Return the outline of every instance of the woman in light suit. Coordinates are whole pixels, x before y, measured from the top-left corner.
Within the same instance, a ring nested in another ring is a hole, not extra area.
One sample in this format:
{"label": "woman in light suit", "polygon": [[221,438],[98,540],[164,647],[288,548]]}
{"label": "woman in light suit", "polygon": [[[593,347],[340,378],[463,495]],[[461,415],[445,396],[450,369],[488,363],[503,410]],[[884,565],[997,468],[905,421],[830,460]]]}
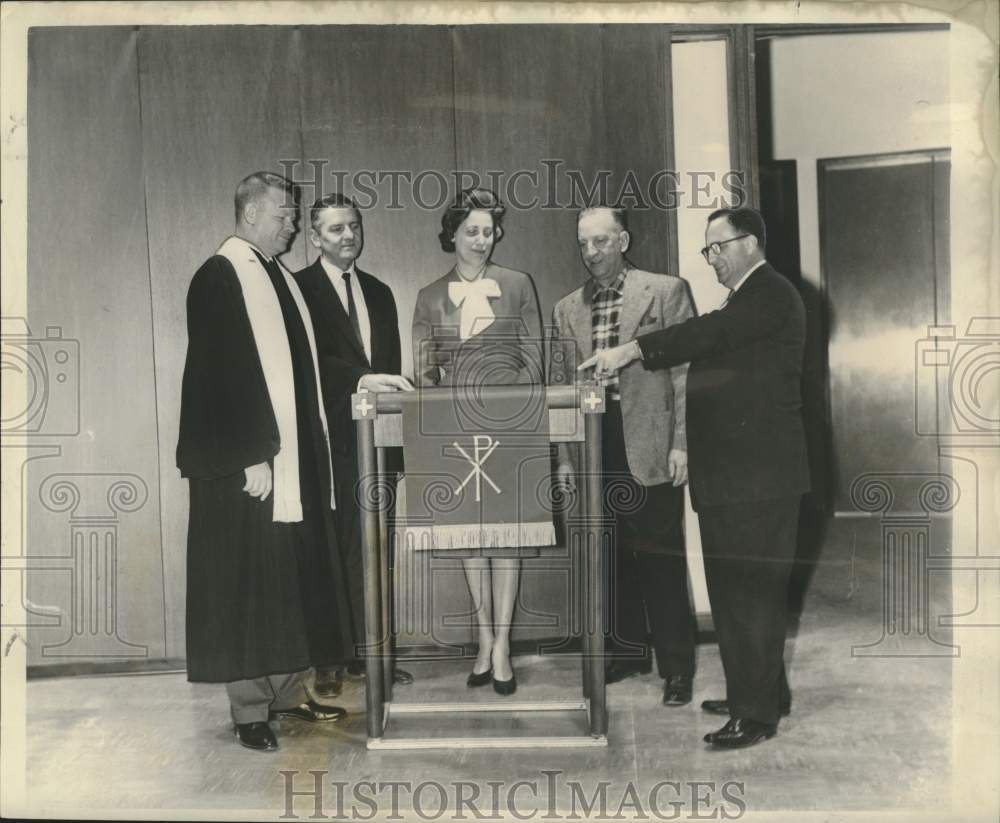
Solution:
{"label": "woman in light suit", "polygon": [[[491,263],[491,254],[502,236],[503,205],[492,191],[475,188],[462,191],[442,216],[439,240],[443,251],[453,253],[456,261],[447,274],[422,289],[417,298],[412,329],[416,386],[477,386],[543,382],[541,315],[531,276]],[[501,695],[513,694],[517,685],[510,659],[510,633],[522,557],[538,555],[538,548],[489,548],[449,551],[449,555],[461,557],[477,617],[478,654],[467,684],[472,688],[492,682],[494,690]]]}

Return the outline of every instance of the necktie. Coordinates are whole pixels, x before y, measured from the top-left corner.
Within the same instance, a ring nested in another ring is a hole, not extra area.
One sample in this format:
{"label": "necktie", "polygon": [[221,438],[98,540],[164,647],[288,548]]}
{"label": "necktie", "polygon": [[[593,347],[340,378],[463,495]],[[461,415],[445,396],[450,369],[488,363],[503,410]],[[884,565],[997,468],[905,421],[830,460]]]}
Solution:
{"label": "necktie", "polygon": [[363,340],[358,317],[350,279],[350,272],[344,272],[343,277],[345,284],[347,300],[348,317],[358,343],[362,350],[364,350]]}

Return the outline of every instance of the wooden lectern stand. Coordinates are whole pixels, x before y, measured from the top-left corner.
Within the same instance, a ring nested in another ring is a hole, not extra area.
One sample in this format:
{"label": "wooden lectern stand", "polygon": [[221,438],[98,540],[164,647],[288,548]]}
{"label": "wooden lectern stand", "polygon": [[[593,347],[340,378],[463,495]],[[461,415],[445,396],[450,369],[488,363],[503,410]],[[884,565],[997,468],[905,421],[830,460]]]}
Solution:
{"label": "wooden lectern stand", "polygon": [[[607,540],[603,514],[601,415],[605,410],[603,389],[592,385],[546,388],[551,442],[582,443],[579,478],[582,492],[577,520],[585,526],[580,532],[582,548],[578,555],[585,566],[579,578],[585,618],[582,637],[582,694],[580,700],[510,701],[463,703],[396,703],[392,702],[393,670],[389,607],[392,595],[388,581],[389,524],[384,500],[385,448],[402,445],[402,410],[404,403],[415,403],[428,394],[451,394],[453,389],[422,389],[415,393],[357,393],[351,399],[358,440],[361,512],[365,604],[367,749],[500,748],[607,746],[607,719],[604,666],[602,546]],[[418,737],[392,738],[385,735],[389,715],[466,712],[532,712],[536,711],[586,712],[588,731],[578,736]],[[567,541],[575,539],[567,531]]]}

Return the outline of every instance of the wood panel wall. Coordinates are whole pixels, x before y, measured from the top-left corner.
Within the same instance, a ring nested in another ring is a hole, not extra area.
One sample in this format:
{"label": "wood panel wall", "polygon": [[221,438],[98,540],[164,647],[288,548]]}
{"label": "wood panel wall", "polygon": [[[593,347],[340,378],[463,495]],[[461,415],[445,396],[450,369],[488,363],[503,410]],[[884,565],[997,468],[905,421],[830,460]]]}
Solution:
{"label": "wood panel wall", "polygon": [[[543,159],[558,159],[587,178],[607,167],[619,181],[630,167],[640,175],[664,166],[670,155],[668,27],[341,27],[183,27],[43,29],[31,33],[29,78],[29,319],[35,332],[54,325],[80,341],[80,433],[57,439],[63,454],[34,464],[28,490],[28,543],[35,555],[67,554],[70,536],[69,513],[50,511],[37,494],[49,474],[136,474],[149,493],[143,506],[117,516],[119,633],[153,657],[183,658],[187,487],[175,468],[180,382],[186,343],[184,297],[193,271],[233,229],[232,192],[241,177],[255,169],[290,170],[304,186],[305,202],[334,182],[333,170],[435,172],[444,178],[456,171],[535,169],[544,178]],[[405,342],[418,289],[447,270],[453,261],[436,244],[442,208],[424,208],[403,190],[401,208],[389,208],[387,183],[375,188],[382,199],[364,214],[366,242],[360,264],[394,288]],[[533,274],[546,321],[555,302],[586,277],[575,245],[575,215],[565,177],[556,180],[563,208],[510,209],[495,260]],[[525,574],[517,638],[560,635],[568,594],[563,560]],[[667,270],[672,259],[666,217],[652,212],[635,216],[637,264]],[[72,610],[69,570],[33,574],[30,597],[39,604]],[[442,576],[434,612],[465,609],[464,582],[457,571]],[[302,232],[284,260],[292,269],[304,266],[314,256]],[[420,558],[404,571],[404,588],[427,580],[429,559]],[[69,631],[67,622],[42,630],[49,643],[61,643]],[[65,658],[43,658],[41,641],[32,647],[30,663],[66,662]],[[440,640],[471,638],[471,631],[453,627]],[[427,627],[415,620],[406,639],[419,641]],[[436,178],[428,178],[425,200],[434,200]]]}
{"label": "wood panel wall", "polygon": [[[275,168],[276,159],[298,156],[301,150],[297,97],[298,65],[295,35],[292,29],[199,27],[193,28],[143,28],[139,42],[143,127],[143,171],[146,189],[149,255],[160,423],[159,453],[162,470],[162,505],[170,650],[183,657],[188,489],[176,468],[175,457],[180,411],[180,389],[187,341],[185,299],[191,275],[234,229],[233,194],[236,183],[252,170]],[[283,259],[291,267],[304,264],[302,237]]]}
{"label": "wood panel wall", "polygon": [[[59,447],[60,455],[29,462],[25,484],[27,552],[37,565],[28,577],[31,642],[28,662],[61,662],[119,654],[132,658],[163,657],[167,652],[163,565],[167,556],[184,548],[163,545],[160,526],[157,385],[154,378],[152,321],[135,30],[127,28],[70,29],[33,29],[29,36],[28,326],[37,342],[35,352],[47,367],[46,396],[32,441]],[[57,362],[56,332],[66,339],[67,363]],[[135,491],[131,501],[115,496],[124,483]]]}

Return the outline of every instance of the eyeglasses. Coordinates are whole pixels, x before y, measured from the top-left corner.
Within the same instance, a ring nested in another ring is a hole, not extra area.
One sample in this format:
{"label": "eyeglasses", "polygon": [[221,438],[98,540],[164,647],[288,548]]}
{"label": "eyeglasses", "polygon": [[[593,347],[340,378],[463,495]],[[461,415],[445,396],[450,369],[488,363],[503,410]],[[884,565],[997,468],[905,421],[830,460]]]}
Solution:
{"label": "eyeglasses", "polygon": [[722,246],[731,242],[750,236],[749,234],[745,233],[728,239],[726,240],[712,243],[700,250],[701,255],[708,261],[710,252],[716,255],[720,255],[722,251]]}

